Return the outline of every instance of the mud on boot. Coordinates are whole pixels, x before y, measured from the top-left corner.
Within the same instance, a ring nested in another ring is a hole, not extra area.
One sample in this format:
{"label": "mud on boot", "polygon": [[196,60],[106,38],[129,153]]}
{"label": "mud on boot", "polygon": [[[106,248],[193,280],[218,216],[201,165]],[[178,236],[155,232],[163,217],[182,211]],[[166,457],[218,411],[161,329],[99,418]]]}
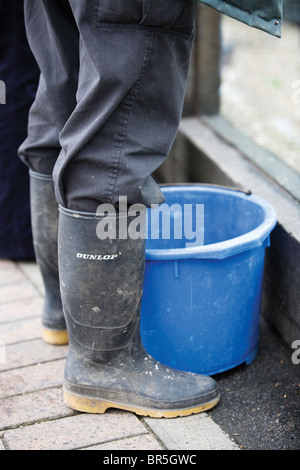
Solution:
{"label": "mud on boot", "polygon": [[[208,410],[217,404],[219,400],[218,385],[212,378],[168,368],[149,356],[142,345],[140,333],[140,317],[145,265],[145,240],[139,239],[109,237],[109,230],[118,234],[118,226],[124,222],[122,213],[106,216],[107,230],[107,239],[101,241],[97,236],[97,224],[104,218],[91,214],[77,213],[60,207],[59,238],[59,263],[62,299],[69,335],[69,348],[64,377],[64,398],[67,405],[79,411],[91,413],[104,413],[107,408],[117,408],[152,417],[169,417],[184,416]],[[133,221],[135,217],[128,216],[128,225]]]}
{"label": "mud on boot", "polygon": [[58,250],[57,246],[58,226],[58,206],[55,197],[53,181],[51,176],[45,175],[30,171],[30,189],[31,211],[31,218],[34,248],[37,262],[43,281],[45,292],[44,305],[42,317],[42,335],[45,342],[55,345],[62,345],[68,343],[68,336],[61,302],[60,291],[58,267]]}

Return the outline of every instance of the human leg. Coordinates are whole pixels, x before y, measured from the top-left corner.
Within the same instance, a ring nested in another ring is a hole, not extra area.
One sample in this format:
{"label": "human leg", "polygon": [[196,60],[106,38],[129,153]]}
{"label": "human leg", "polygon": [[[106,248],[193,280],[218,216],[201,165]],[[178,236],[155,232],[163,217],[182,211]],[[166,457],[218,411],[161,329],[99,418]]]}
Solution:
{"label": "human leg", "polygon": [[[32,233],[36,258],[45,287],[45,299],[42,320],[43,327],[42,331],[44,340],[52,344],[64,344],[68,342],[66,327],[61,303],[59,283],[57,243],[58,217],[58,206],[56,200],[52,175],[54,165],[60,152],[59,135],[70,114],[75,106],[78,75],[78,31],[68,2],[61,0],[42,1],[26,0],[25,5],[26,26],[28,39],[37,61],[41,72],[37,94],[29,115],[28,136],[19,149],[20,158],[30,168],[30,200]],[[67,33],[68,41],[64,40]]]}
{"label": "human leg", "polygon": [[149,356],[144,349],[141,341],[139,325],[145,261],[145,242],[142,238],[118,237],[118,230],[107,233],[107,240],[97,238],[97,227],[104,217],[96,214],[99,204],[111,204],[110,221],[118,226],[126,214],[118,210],[119,196],[126,196],[128,203],[148,206],[162,201],[161,192],[150,175],[164,160],[176,134],[180,119],[192,40],[194,1],[178,1],[176,15],[158,9],[162,2],[137,1],[119,2],[107,0],[86,3],[70,0],[80,34],[80,66],[77,105],[60,135],[62,151],[55,166],[54,173],[60,210],[59,233],[59,261],[62,299],[68,327],[70,344],[64,379],[64,393],[66,404],[80,411],[102,413],[110,406],[156,417],[184,416],[206,410],[216,405],[219,399],[218,385],[211,378],[173,370],[162,365]]}

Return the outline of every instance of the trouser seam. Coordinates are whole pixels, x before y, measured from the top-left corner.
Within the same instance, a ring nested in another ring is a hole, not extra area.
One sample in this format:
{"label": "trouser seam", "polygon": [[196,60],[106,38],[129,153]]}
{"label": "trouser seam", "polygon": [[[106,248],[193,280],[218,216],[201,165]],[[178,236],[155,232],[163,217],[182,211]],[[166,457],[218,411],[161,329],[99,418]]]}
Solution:
{"label": "trouser seam", "polygon": [[129,92],[123,103],[122,108],[123,120],[120,132],[118,134],[115,140],[115,145],[116,150],[114,156],[112,160],[112,164],[109,175],[109,180],[105,196],[105,200],[113,204],[113,198],[120,166],[121,152],[125,145],[126,137],[126,129],[128,125],[130,118],[131,112],[133,108],[140,86],[141,82],[150,59],[151,54],[153,49],[153,44],[154,34],[150,32],[149,39],[147,49],[144,57],[144,61],[137,80]]}
{"label": "trouser seam", "polygon": [[102,22],[97,25],[93,25],[93,29],[104,29],[111,30],[109,29],[132,30],[143,30],[147,32],[153,32],[151,33],[161,34],[174,35],[189,41],[193,35],[194,31],[194,28],[188,32],[179,31],[171,28],[172,27],[154,26],[148,25],[132,24],[128,23],[124,24],[125,23],[118,23]]}

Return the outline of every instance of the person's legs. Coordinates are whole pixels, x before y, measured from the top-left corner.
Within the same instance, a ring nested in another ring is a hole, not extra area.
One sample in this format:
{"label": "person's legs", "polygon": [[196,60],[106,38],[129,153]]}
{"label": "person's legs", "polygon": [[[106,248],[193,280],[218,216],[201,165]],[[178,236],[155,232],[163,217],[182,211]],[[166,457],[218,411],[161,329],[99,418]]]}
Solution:
{"label": "person's legs", "polygon": [[[62,151],[53,170],[60,207],[59,232],[59,266],[62,300],[68,328],[70,344],[64,378],[64,398],[69,406],[80,411],[102,413],[110,406],[156,417],[174,417],[204,411],[216,405],[219,399],[218,385],[210,378],[173,370],[160,364],[148,355],[142,345],[139,328],[145,263],[145,240],[118,236],[118,225],[124,222],[125,214],[116,210],[120,196],[126,196],[128,204],[142,204],[147,206],[163,201],[161,191],[151,178],[151,174],[165,159],[176,134],[181,115],[193,34],[195,1],[191,0],[166,1],[150,0],[100,0],[88,2],[69,0],[80,34],[80,67],[76,106],[60,135]],[[96,214],[97,208],[104,203],[111,204],[110,219]],[[97,226],[107,221],[107,238],[100,240],[97,235]],[[131,215],[126,221],[133,222]]]}
{"label": "person's legs", "polygon": [[19,155],[21,159],[30,169],[30,192],[31,222],[34,246],[36,258],[45,286],[45,298],[42,322],[43,326],[43,337],[46,342],[53,344],[64,344],[68,342],[66,327],[61,302],[59,281],[57,243],[58,219],[58,210],[52,177],[53,168],[60,152],[59,134],[76,104],[76,93],[78,80],[79,58],[78,44],[79,40],[79,34],[69,5],[66,0],[47,0],[43,1],[25,0],[25,17],[28,40],[39,66],[41,73],[37,95],[30,111],[27,137],[19,149]]}
{"label": "person's legs", "polygon": [[[120,196],[126,196],[129,204],[141,203],[148,206],[163,200],[161,191],[150,175],[165,159],[176,134],[180,120],[192,43],[196,1],[192,0],[125,0],[43,0],[39,4],[34,0],[27,0],[27,22],[30,40],[42,72],[39,92],[31,113],[29,135],[20,153],[32,171],[48,174],[53,170],[57,201],[61,205],[58,240],[60,285],[70,341],[64,384],[66,402],[73,408],[90,412],[104,412],[107,407],[113,406],[152,416],[177,416],[203,411],[217,404],[219,397],[217,384],[211,379],[166,368],[150,357],[142,346],[139,328],[140,309],[144,275],[145,245],[143,240],[121,239],[117,237],[98,240],[97,225],[103,219],[94,215],[100,203],[110,203],[117,207]],[[118,224],[123,215],[116,212],[114,221]],[[64,54],[67,46],[71,55]],[[78,87],[76,80],[79,68]]]}

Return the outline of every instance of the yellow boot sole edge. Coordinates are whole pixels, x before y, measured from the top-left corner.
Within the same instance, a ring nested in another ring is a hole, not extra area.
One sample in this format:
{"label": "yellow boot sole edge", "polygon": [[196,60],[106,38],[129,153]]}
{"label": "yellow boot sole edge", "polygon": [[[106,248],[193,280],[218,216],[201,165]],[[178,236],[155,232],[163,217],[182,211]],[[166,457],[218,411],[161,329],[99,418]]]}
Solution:
{"label": "yellow boot sole edge", "polygon": [[219,401],[219,397],[213,401],[197,407],[179,410],[155,410],[139,408],[132,405],[126,405],[98,399],[92,399],[71,394],[64,390],[64,401],[67,406],[77,411],[96,414],[103,414],[109,408],[115,408],[132,412],[138,415],[156,418],[171,418],[182,417],[204,412],[216,406]]}
{"label": "yellow boot sole edge", "polygon": [[68,334],[67,330],[55,330],[44,328],[42,330],[42,334],[43,340],[47,343],[51,345],[58,345],[56,346],[63,345],[67,345],[69,342]]}

